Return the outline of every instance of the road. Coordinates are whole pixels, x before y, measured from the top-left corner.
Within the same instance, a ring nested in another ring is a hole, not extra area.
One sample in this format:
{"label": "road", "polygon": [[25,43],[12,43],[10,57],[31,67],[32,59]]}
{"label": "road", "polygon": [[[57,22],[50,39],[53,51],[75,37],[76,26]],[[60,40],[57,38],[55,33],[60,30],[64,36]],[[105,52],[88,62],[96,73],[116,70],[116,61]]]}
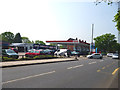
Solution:
{"label": "road", "polygon": [[89,59],[67,62],[53,63],[47,64],[31,65],[18,67],[4,68],[2,70],[2,87],[5,88],[118,88],[118,80],[116,79],[118,74],[117,68],[120,67],[118,64],[119,60],[115,60],[110,58],[111,57],[106,57],[102,59]]}

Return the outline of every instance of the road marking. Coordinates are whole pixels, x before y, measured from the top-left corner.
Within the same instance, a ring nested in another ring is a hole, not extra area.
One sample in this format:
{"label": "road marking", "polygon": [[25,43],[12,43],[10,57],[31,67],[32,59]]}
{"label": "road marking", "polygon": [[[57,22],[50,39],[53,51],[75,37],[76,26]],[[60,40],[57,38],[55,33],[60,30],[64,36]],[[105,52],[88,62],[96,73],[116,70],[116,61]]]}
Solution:
{"label": "road marking", "polygon": [[71,67],[66,68],[69,69],[77,68],[85,65],[82,64],[80,65],[75,66]]}
{"label": "road marking", "polygon": [[105,67],[102,67],[102,69],[105,69]]}
{"label": "road marking", "polygon": [[100,72],[102,70],[97,70],[97,72]]}
{"label": "road marking", "polygon": [[120,68],[120,67],[116,69],[115,69],[112,74],[113,76]]}
{"label": "road marking", "polygon": [[73,68],[77,68],[83,66],[83,63],[82,65],[78,65],[73,67]]}
{"label": "road marking", "polygon": [[69,67],[66,69],[72,69],[74,67]]}
{"label": "road marking", "polygon": [[97,62],[92,62],[88,64],[93,64]]}
{"label": "road marking", "polygon": [[18,81],[26,79],[32,78],[45,75],[50,74],[55,72],[56,71],[52,71],[50,72],[44,73],[35,75],[22,78],[13,80],[7,81],[2,83],[2,84],[6,84],[12,82]]}
{"label": "road marking", "polygon": [[103,62],[105,60],[102,60],[98,62]]}

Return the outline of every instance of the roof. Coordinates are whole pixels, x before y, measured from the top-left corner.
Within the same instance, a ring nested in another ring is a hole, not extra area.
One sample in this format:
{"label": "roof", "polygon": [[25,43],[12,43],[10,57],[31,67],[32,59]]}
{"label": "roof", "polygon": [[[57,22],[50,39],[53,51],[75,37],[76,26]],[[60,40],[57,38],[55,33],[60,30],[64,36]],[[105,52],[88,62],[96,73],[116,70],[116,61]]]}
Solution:
{"label": "roof", "polygon": [[85,43],[82,39],[82,41],[78,40],[52,40],[50,41],[46,41],[46,43],[50,43],[61,44],[82,44],[91,45],[85,41]]}
{"label": "roof", "polygon": [[13,43],[9,45],[12,46],[19,46],[23,47],[27,45],[32,45],[34,44],[24,43]]}

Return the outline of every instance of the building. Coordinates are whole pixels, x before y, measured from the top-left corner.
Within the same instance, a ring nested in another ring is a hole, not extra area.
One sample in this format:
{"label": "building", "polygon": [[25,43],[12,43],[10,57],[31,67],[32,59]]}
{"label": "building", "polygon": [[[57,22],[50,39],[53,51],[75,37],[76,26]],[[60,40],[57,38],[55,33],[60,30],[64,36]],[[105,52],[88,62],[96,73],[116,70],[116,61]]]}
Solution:
{"label": "building", "polygon": [[67,40],[57,40],[45,41],[47,42],[45,43],[56,44],[56,46],[57,48],[59,44],[64,46],[63,47],[63,48],[68,49],[72,51],[76,50],[77,51],[81,52],[81,54],[85,53],[90,51],[90,44],[85,41],[79,39],[79,41],[76,37],[76,39],[70,38]]}
{"label": "building", "polygon": [[33,44],[33,49],[48,49],[55,50],[56,48],[56,46],[47,45],[37,44]]}
{"label": "building", "polygon": [[13,43],[8,46],[11,47],[12,47],[17,49],[19,53],[20,52],[26,52],[31,49],[33,48],[33,44],[29,43]]}

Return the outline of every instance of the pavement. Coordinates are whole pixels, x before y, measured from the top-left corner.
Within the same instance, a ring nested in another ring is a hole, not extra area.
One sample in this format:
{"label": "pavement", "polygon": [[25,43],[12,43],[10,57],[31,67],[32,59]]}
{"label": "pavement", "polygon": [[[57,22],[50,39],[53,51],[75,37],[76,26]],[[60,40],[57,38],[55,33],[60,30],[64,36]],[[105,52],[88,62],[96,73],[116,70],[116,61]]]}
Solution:
{"label": "pavement", "polygon": [[[40,64],[52,63],[65,62],[71,61],[75,61],[77,60],[73,57],[69,57],[71,58],[61,58],[49,59],[35,60],[31,60],[17,61],[12,61],[0,62],[0,68],[12,67],[21,66],[31,65]],[[82,59],[86,57],[80,57]],[[80,60],[80,59],[79,58],[79,60]]]}

